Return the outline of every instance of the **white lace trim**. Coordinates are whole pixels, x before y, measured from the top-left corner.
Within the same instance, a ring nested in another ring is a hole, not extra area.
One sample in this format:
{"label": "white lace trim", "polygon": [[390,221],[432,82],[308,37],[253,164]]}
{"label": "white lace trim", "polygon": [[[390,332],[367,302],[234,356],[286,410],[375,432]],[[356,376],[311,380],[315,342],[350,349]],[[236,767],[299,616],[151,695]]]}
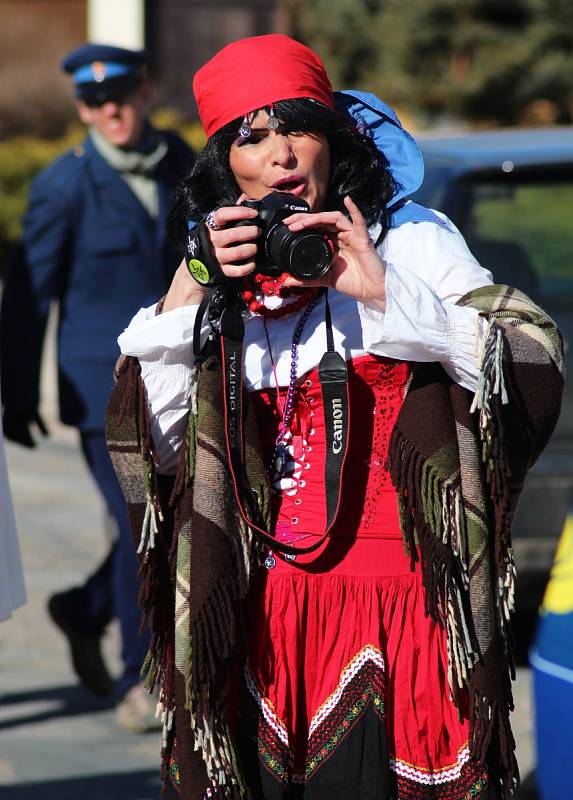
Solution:
{"label": "white lace trim", "polygon": [[244,672],[246,684],[248,689],[258,706],[264,718],[285,746],[289,748],[289,740],[287,728],[281,719],[277,715],[271,702],[260,693],[257,687],[251,672],[249,666],[245,664]]}
{"label": "white lace trim", "polygon": [[373,661],[383,672],[385,668],[384,658],[381,651],[372,644],[368,644],[362,649],[342,671],[338,685],[336,689],[327,699],[314,715],[309,726],[309,739],[340,700],[343,693],[346,687],[360,670],[367,661]]}
{"label": "white lace trim", "polygon": [[461,775],[463,767],[468,761],[470,757],[469,748],[466,746],[459,751],[456,763],[436,770],[428,771],[423,771],[414,767],[406,762],[396,758],[390,758],[390,767],[397,775],[425,785],[440,785],[458,779]]}

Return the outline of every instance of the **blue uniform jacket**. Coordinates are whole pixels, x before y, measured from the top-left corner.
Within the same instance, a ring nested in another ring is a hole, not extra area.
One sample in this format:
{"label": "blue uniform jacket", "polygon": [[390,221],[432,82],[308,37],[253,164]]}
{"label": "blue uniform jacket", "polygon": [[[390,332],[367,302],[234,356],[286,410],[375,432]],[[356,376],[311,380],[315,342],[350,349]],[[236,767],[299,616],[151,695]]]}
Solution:
{"label": "blue uniform jacket", "polygon": [[33,181],[27,210],[23,220],[23,239],[6,283],[2,301],[1,333],[2,399],[5,407],[24,412],[34,411],[38,406],[41,351],[51,301],[59,300],[58,349],[58,378],[61,421],[85,430],[101,430],[104,426],[106,406],[113,384],[113,366],[119,354],[117,338],[139,307],[149,305],[165,292],[179,261],[166,242],[165,223],[175,185],[192,167],[193,152],[176,134],[164,132],[170,147],[154,173],[159,188],[160,214],[154,221],[119,174],[99,154],[88,137],[84,143],[55,161]]}

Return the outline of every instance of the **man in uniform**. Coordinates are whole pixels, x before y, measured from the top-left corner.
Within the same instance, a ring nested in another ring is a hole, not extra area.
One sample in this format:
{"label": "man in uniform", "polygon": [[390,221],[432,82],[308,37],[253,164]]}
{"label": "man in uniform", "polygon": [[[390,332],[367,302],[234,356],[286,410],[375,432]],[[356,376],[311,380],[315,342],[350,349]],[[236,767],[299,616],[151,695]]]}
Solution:
{"label": "man in uniform", "polygon": [[[126,506],[107,452],[104,435],[105,408],[113,383],[113,366],[119,354],[116,339],[138,308],[149,305],[166,290],[178,263],[166,240],[165,222],[174,185],[189,172],[194,158],[191,150],[176,134],[156,130],[147,119],[152,89],[145,72],[146,53],[90,43],[67,55],[62,68],[73,77],[78,114],[89,131],[84,143],[60,157],[34,180],[23,222],[23,238],[2,297],[1,344],[3,419],[6,437],[29,447],[34,446],[33,427],[48,433],[38,412],[41,351],[51,302],[58,300],[58,375],[61,422],[78,427],[82,452],[114,522],[117,535],[107,559],[83,586],[51,596],[47,610],[70,644],[74,668],[83,684],[101,696],[117,691],[119,723],[136,731],[150,728],[150,698],[144,694],[138,675],[148,646],[147,635],[139,632],[137,561],[128,524]],[[120,621],[123,671],[115,687],[100,653],[101,636],[114,614]]]}

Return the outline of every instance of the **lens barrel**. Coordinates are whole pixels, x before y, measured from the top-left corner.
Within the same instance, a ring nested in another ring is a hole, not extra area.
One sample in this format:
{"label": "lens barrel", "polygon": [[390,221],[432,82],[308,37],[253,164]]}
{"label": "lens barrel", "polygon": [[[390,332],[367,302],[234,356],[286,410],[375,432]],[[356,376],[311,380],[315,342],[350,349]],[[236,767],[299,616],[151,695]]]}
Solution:
{"label": "lens barrel", "polygon": [[292,232],[282,221],[294,213],[310,213],[310,207],[305,200],[285,192],[272,192],[259,200],[245,200],[240,204],[255,209],[258,213],[258,217],[234,223],[235,226],[257,225],[261,232],[258,242],[258,251],[256,259],[257,268],[263,274],[272,277],[277,277],[286,272],[301,280],[316,280],[325,274],[330,268],[333,256],[331,243],[320,229],[309,228],[298,232]]}
{"label": "lens barrel", "polygon": [[315,280],[325,274],[331,266],[332,252],[327,240],[322,234],[310,231],[291,232],[284,224],[280,223],[267,232],[266,243],[266,250],[271,264],[277,265],[282,272],[287,272],[301,280]]}

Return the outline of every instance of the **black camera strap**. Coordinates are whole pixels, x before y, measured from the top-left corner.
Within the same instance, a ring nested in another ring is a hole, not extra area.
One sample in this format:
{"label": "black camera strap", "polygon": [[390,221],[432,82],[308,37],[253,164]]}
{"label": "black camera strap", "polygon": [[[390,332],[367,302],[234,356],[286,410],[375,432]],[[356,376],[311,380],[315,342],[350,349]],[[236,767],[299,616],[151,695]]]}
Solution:
{"label": "black camera strap", "polygon": [[193,348],[195,360],[199,360],[201,356],[202,343],[201,341],[202,325],[204,317],[209,305],[211,298],[209,294],[205,294],[201,301],[201,302],[197,311],[194,323],[193,340]]}
{"label": "black camera strap", "polygon": [[343,357],[335,351],[330,310],[327,293],[325,289],[325,316],[327,348],[319,363],[319,373],[324,409],[326,436],[325,480],[326,522],[325,530],[320,539],[310,546],[299,547],[279,541],[266,530],[259,514],[254,492],[248,484],[248,478],[244,464],[243,419],[243,361],[244,321],[240,308],[232,305],[225,308],[221,317],[220,332],[221,351],[223,363],[224,401],[224,420],[228,460],[239,510],[244,520],[262,542],[277,552],[294,555],[310,553],[320,548],[329,536],[337,518],[341,500],[342,476],[349,442],[349,406],[347,365]]}

